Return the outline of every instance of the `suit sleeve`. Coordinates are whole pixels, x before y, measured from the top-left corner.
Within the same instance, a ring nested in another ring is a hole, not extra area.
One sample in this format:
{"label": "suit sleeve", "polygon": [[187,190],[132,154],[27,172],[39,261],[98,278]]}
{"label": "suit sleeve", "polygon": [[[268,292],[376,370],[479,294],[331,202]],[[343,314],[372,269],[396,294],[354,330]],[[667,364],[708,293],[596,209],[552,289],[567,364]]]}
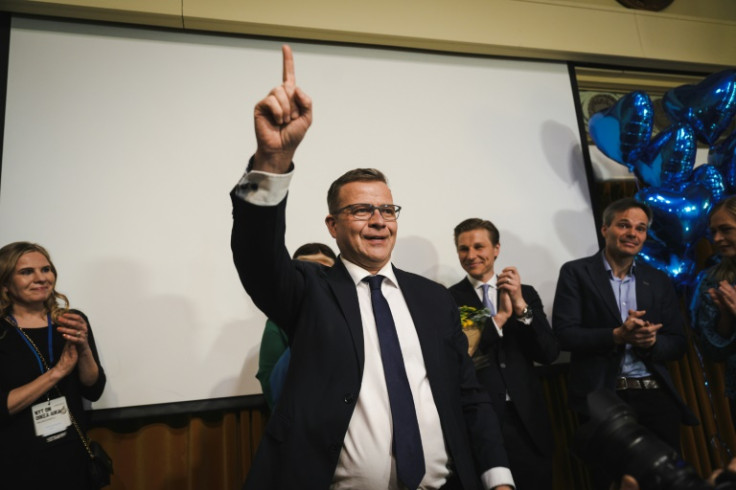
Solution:
{"label": "suit sleeve", "polygon": [[523,290],[523,295],[526,302],[533,313],[532,323],[527,325],[515,318],[510,320],[511,324],[507,324],[504,329],[509,328],[509,334],[519,335],[519,347],[524,350],[526,357],[541,364],[550,364],[557,359],[560,350],[558,340],[554,334],[545,314],[543,304],[539,295],[533,287],[524,285]]}
{"label": "suit sleeve", "polygon": [[[605,354],[616,349],[610,323],[606,324],[600,313],[586,314],[586,309],[595,309],[600,301],[591,296],[592,284],[585,284],[581,277],[580,265],[568,263],[562,266],[558,279],[553,306],[553,330],[559,341],[561,349],[566,351]],[[591,318],[596,318],[597,324],[585,324]]]}
{"label": "suit sleeve", "polygon": [[245,201],[232,190],[231,197],[233,208],[233,225],[231,237],[231,247],[233,258],[241,283],[257,307],[291,336],[297,317],[305,283],[301,270],[291,259],[285,245],[285,219],[286,197],[276,206],[256,205]]}
{"label": "suit sleeve", "polygon": [[[649,360],[657,362],[679,360],[684,354],[687,346],[687,342],[684,330],[684,321],[679,301],[673,285],[668,276],[657,270],[653,270],[655,276],[651,282],[654,286],[652,290],[654,296],[650,308],[655,311],[648,311],[643,318],[654,323],[662,323],[662,327],[657,333],[655,345],[648,349],[634,349],[638,356],[645,360]],[[638,309],[647,309],[642,307],[638,305]]]}
{"label": "suit sleeve", "polygon": [[[470,439],[476,466],[483,475],[488,479],[488,471],[508,468],[509,466],[498,418],[491,405],[488,393],[477,380],[474,367],[471,358],[467,355],[468,345],[467,338],[463,332],[460,322],[459,311],[455,306],[453,301],[451,305],[453,330],[452,335],[452,341],[457,361],[460,365],[460,377],[459,382],[461,393],[461,405],[468,435]],[[497,471],[504,474],[501,478],[505,481],[505,471]]]}

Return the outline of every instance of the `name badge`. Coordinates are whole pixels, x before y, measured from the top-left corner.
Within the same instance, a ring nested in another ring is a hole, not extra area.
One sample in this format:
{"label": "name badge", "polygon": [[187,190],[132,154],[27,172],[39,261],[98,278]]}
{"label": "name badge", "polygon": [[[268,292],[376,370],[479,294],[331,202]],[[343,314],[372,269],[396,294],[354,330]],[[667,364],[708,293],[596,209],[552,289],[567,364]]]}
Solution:
{"label": "name badge", "polygon": [[71,420],[69,414],[69,410],[64,396],[33,405],[31,408],[34,424],[35,432],[37,436],[48,437],[66,430],[71,424]]}

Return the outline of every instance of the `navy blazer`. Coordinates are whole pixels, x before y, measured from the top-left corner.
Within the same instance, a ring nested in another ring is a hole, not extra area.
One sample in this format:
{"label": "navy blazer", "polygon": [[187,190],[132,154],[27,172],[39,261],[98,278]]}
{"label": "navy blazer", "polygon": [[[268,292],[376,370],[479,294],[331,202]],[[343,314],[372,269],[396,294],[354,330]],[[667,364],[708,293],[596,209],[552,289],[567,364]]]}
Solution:
{"label": "navy blazer", "polygon": [[[234,221],[231,242],[233,256],[242,284],[256,305],[270,318],[287,332],[292,343],[292,357],[281,398],[268,423],[244,487],[250,489],[329,488],[348,427],[360,390],[364,360],[363,334],[356,288],[340,259],[332,268],[290,259],[284,243],[286,199],[276,206],[256,206],[245,202],[232,193]],[[441,422],[441,429],[456,472],[464,489],[481,488],[480,475],[491,467],[508,466],[497,419],[487,393],[477,381],[472,363],[467,354],[467,340],[461,329],[458,311],[452,298],[444,287],[425,278],[396,269],[396,277],[417,330],[428,378]]]}
{"label": "navy blazer", "polygon": [[[587,395],[591,392],[600,389],[614,390],[625,346],[614,344],[612,330],[622,324],[620,312],[603,261],[603,252],[599,250],[595,255],[566,263],[561,267],[553,307],[553,328],[560,341],[561,349],[571,352],[568,388],[568,399],[570,407],[578,413],[588,414]],[[635,352],[655,377],[664,384],[664,389],[670,392],[680,406],[683,424],[696,425],[698,420],[681,398],[664,363],[678,360],[685,354],[687,341],[684,332],[684,322],[678,299],[671,281],[665,273],[637,260],[635,272],[637,309],[647,311],[643,319],[664,325],[657,333],[657,340],[651,349],[634,348]]]}
{"label": "navy blazer", "polygon": [[[489,390],[494,407],[499,414],[503,409],[507,391],[514,404],[524,426],[537,447],[542,454],[552,454],[554,445],[549,416],[538,374],[535,370],[534,363],[549,364],[555,361],[559,353],[559,344],[547,320],[540,297],[532,286],[522,285],[522,295],[533,313],[532,323],[527,325],[512,316],[503,327],[503,337],[499,337],[495,327],[489,318],[481,335],[478,350],[490,357],[490,366],[479,369],[477,375],[480,382]],[[449,288],[458,306],[483,307],[482,302],[467,277]]]}

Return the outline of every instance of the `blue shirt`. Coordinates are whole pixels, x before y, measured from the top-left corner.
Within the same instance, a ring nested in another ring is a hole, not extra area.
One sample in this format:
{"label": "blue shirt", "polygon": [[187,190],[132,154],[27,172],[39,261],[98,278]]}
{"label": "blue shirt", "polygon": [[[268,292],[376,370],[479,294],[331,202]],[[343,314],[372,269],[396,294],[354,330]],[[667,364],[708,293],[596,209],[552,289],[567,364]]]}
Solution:
{"label": "blue shirt", "polygon": [[[636,267],[634,262],[624,278],[616,277],[613,273],[612,268],[603,254],[604,267],[609,275],[609,280],[620,312],[622,323],[625,322],[629,315],[629,310],[637,310],[635,271]],[[643,361],[638,358],[632,349],[632,344],[625,344],[625,350],[620,369],[620,375],[626,377],[637,378],[646,377],[651,375]]]}

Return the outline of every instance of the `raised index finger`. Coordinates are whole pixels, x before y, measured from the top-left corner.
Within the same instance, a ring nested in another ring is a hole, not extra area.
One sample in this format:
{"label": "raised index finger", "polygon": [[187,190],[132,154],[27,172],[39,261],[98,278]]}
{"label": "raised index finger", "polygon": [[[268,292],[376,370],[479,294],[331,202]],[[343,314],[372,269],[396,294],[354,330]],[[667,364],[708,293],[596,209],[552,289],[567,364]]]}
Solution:
{"label": "raised index finger", "polygon": [[295,76],[293,56],[291,49],[289,45],[284,44],[282,47],[283,59],[283,83],[288,84],[295,85]]}

